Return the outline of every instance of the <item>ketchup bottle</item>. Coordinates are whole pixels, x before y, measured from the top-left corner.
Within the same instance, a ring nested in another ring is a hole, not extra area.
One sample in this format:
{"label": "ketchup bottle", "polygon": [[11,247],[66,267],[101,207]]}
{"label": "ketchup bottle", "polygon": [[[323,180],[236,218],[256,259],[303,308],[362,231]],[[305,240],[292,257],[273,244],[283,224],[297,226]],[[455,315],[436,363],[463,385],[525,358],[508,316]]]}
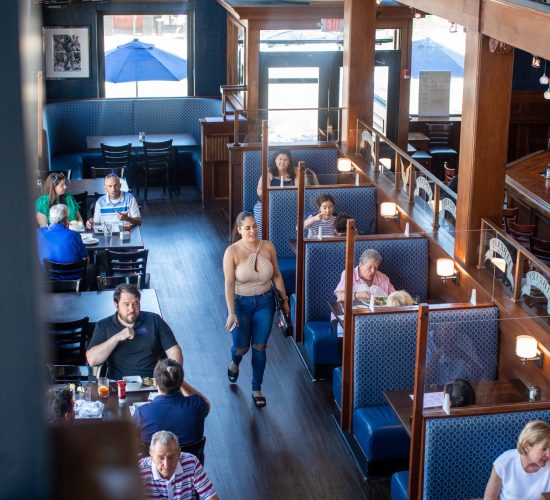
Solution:
{"label": "ketchup bottle", "polygon": [[119,380],[118,382],[117,380],[118,395],[119,405],[124,405],[126,402],[126,382],[123,380]]}

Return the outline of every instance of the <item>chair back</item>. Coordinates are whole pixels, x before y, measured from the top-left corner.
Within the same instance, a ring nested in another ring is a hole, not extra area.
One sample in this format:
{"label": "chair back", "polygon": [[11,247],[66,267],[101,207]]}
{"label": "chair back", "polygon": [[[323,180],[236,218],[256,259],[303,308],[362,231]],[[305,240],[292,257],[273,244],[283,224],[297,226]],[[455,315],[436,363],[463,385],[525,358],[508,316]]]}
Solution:
{"label": "chair back", "polygon": [[68,279],[66,280],[60,279],[58,280],[51,280],[47,282],[48,291],[52,293],[79,293],[81,284],[82,279],[76,279],[72,280]]}
{"label": "chair back", "polygon": [[[113,146],[101,143],[101,148],[103,164],[104,176],[111,172],[113,172],[122,177],[119,173],[122,168],[122,174],[124,167],[128,167],[131,163],[132,144],[130,143],[120,146]],[[95,168],[95,174],[99,173],[99,169]],[[94,171],[92,169],[92,174],[95,179]],[[117,168],[117,171],[113,170]]]}
{"label": "chair back", "polygon": [[125,170],[125,166],[119,167],[99,167],[91,166],[91,172],[92,178],[102,178],[112,173],[117,175],[120,179],[124,177]]}
{"label": "chair back", "polygon": [[191,443],[181,445],[181,451],[187,453],[194,455],[200,462],[204,467],[204,450],[206,441],[206,437],[204,436],[198,440]]}
{"label": "chair back", "polygon": [[83,382],[95,382],[96,378],[93,367],[86,365],[66,365],[48,364],[47,366],[49,371],[51,384]]}
{"label": "chair back", "polygon": [[427,123],[428,135],[430,139],[430,147],[437,146],[448,146],[451,128],[453,124],[451,123]]}
{"label": "chair back", "polygon": [[502,220],[503,228],[506,229],[506,222],[511,222],[516,223],[517,219],[518,211],[519,211],[518,207],[514,207],[512,208],[503,208],[502,211]]}
{"label": "chair back", "polygon": [[451,181],[456,175],[456,169],[454,168],[450,168],[445,165],[444,166],[445,184],[449,184]]}
{"label": "chair back", "polygon": [[507,219],[505,219],[506,232],[519,241],[520,243],[525,244],[529,243],[529,237],[533,235],[536,229],[536,225],[526,224],[518,224]]}
{"label": "chair back", "polygon": [[132,274],[124,276],[97,276],[98,287],[100,291],[114,290],[118,285],[123,284],[130,284],[135,285],[138,289],[142,288],[144,280],[143,274]]}
{"label": "chair back", "polygon": [[76,194],[73,195],[73,197],[78,204],[79,206],[79,211],[82,217],[83,221],[85,221],[89,218],[88,213],[88,193],[89,192],[85,191],[84,192]]}
{"label": "chair back", "polygon": [[69,180],[71,179],[71,169],[66,169],[68,170],[38,170],[38,175],[42,182],[45,182],[47,178],[50,174],[57,173],[62,173],[68,181]]}
{"label": "chair back", "polygon": [[58,263],[45,259],[43,260],[46,277],[50,280],[71,280],[84,279],[86,274],[87,258],[73,263]]}
{"label": "chair back", "polygon": [[126,252],[119,252],[108,249],[105,252],[108,264],[108,272],[110,276],[123,276],[139,274],[145,275],[146,271],[148,255],[148,249],[144,249]]}
{"label": "chair back", "polygon": [[150,169],[168,168],[172,157],[172,139],[167,141],[155,142],[143,141],[144,154],[145,158],[145,164],[146,168]]}
{"label": "chair back", "polygon": [[532,253],[539,258],[547,262],[547,264],[550,260],[550,241],[541,239],[536,237],[532,235],[529,235],[529,248]]}
{"label": "chair back", "polygon": [[49,330],[53,346],[55,363],[69,365],[86,365],[86,360],[85,351],[87,339],[90,331],[89,324],[89,317],[85,317],[79,320],[68,322],[63,322],[49,323]]}

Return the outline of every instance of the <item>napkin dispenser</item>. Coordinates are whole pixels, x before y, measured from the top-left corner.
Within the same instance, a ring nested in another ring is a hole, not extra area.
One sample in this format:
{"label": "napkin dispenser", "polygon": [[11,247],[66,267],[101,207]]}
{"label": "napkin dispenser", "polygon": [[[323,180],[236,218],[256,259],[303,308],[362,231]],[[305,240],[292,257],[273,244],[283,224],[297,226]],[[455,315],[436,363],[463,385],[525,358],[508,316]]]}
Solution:
{"label": "napkin dispenser", "polygon": [[456,380],[445,385],[444,392],[449,395],[452,408],[453,407],[461,407],[475,404],[475,392],[471,384],[467,381],[463,379],[456,379]]}

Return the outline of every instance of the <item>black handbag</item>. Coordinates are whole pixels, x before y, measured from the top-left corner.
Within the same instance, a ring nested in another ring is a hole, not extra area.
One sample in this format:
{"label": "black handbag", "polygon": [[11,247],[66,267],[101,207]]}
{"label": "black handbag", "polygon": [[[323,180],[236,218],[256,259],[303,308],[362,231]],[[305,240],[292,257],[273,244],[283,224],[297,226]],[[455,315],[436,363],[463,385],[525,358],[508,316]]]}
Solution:
{"label": "black handbag", "polygon": [[293,328],[290,316],[288,316],[284,313],[282,296],[275,286],[272,286],[275,300],[276,310],[275,314],[278,326],[282,334],[287,337],[292,336],[293,332]]}

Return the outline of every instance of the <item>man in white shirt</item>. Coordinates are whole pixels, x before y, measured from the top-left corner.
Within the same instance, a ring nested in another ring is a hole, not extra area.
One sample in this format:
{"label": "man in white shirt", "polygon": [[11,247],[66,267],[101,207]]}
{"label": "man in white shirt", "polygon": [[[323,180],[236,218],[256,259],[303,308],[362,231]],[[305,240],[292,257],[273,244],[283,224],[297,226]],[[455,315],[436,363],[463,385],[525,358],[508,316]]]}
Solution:
{"label": "man in white shirt", "polygon": [[116,174],[112,173],[106,176],[104,180],[104,188],[107,194],[99,198],[95,205],[94,216],[93,221],[88,219],[87,227],[91,229],[93,225],[123,221],[129,222],[133,225],[141,225],[141,217],[138,205],[134,196],[130,193],[122,191],[120,178]]}

